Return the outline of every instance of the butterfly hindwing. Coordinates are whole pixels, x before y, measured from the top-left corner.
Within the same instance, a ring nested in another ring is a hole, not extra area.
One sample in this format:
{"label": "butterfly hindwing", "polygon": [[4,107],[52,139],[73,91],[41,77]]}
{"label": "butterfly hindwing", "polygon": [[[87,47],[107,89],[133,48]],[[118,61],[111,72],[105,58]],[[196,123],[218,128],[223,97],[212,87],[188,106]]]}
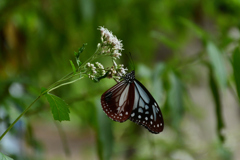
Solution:
{"label": "butterfly hindwing", "polygon": [[134,103],[133,98],[134,100],[134,87],[133,83],[128,83],[124,80],[123,80],[108,90],[102,95],[101,100],[102,107],[104,111],[107,115],[110,118],[115,121],[122,122],[126,121],[129,117],[132,111],[133,103]]}
{"label": "butterfly hindwing", "polygon": [[118,83],[103,94],[101,98],[101,104],[104,111],[108,117],[115,121],[122,122],[126,121],[128,119],[136,123],[145,127],[151,132],[156,134],[161,132],[163,130],[164,126],[163,116],[159,107],[155,100],[149,92],[139,81],[135,79],[135,72],[133,71],[124,76],[122,81]]}
{"label": "butterfly hindwing", "polygon": [[160,109],[158,105],[155,100],[145,87],[138,81],[135,78],[134,83],[135,87],[135,91],[134,104],[132,112],[129,118],[132,121],[147,128],[150,132],[154,133],[158,133],[162,131],[164,127],[164,123],[162,114]]}

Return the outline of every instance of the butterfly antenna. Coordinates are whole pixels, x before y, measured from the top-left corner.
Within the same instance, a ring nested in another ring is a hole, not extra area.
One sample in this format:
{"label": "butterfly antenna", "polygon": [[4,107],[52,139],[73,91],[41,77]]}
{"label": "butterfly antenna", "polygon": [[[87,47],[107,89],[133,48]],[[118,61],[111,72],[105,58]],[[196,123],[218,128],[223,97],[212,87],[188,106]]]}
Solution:
{"label": "butterfly antenna", "polygon": [[135,65],[130,51],[128,55],[127,53],[127,55],[130,60],[130,65],[131,63],[130,67],[134,69],[132,70],[135,70]]}

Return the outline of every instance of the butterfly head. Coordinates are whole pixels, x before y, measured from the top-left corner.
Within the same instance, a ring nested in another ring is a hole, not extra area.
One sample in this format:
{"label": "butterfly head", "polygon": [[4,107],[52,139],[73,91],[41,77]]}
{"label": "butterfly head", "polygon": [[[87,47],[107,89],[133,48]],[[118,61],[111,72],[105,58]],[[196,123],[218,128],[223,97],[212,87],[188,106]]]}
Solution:
{"label": "butterfly head", "polygon": [[132,71],[129,73],[128,73],[123,77],[122,78],[129,83],[133,83],[133,81],[135,78],[135,71],[134,70]]}

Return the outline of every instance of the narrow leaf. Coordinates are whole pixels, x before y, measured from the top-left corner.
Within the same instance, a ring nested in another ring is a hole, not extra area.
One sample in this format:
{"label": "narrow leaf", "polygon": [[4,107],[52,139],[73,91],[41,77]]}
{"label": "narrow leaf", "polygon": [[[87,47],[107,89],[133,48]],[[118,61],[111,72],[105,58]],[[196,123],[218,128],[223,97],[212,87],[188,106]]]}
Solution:
{"label": "narrow leaf", "polygon": [[81,48],[79,48],[78,52],[74,52],[74,54],[77,60],[78,59],[79,59],[81,53],[85,50],[85,46],[88,44],[86,43],[85,42]]}
{"label": "narrow leaf", "polygon": [[60,121],[60,122],[64,120],[70,121],[68,120],[70,120],[69,115],[70,112],[67,104],[60,98],[52,94],[47,94],[45,95],[50,105],[51,109],[54,119]]}
{"label": "narrow leaf", "polygon": [[221,87],[225,87],[227,83],[227,79],[226,75],[227,76],[225,67],[223,57],[223,55],[222,55],[220,50],[216,47],[214,43],[211,42],[207,42],[207,50],[211,63],[213,69],[214,75],[215,76],[219,86]]}
{"label": "narrow leaf", "polygon": [[202,29],[191,21],[185,18],[180,18],[180,22],[194,32],[200,39],[205,40],[207,37],[207,33]]}
{"label": "narrow leaf", "polygon": [[155,96],[156,100],[159,104],[160,101],[162,104],[164,97],[164,93],[163,88],[164,90],[162,78],[159,77],[162,76],[163,73],[165,69],[165,65],[164,63],[160,63],[158,64],[157,64],[153,72],[153,75],[151,79],[152,79],[152,86],[154,86],[152,94]]}
{"label": "narrow leaf", "polygon": [[98,100],[96,105],[97,107],[96,106],[97,126],[97,143],[99,159],[102,160],[110,160],[112,154],[113,148],[113,135],[112,130],[111,121],[105,114],[100,106],[100,101]]}
{"label": "narrow leaf", "polygon": [[13,160],[13,159],[7,156],[0,152],[0,160]]}
{"label": "narrow leaf", "polygon": [[70,63],[72,67],[72,69],[75,75],[76,73],[76,68],[72,61],[70,59]]}
{"label": "narrow leaf", "polygon": [[86,47],[87,43],[84,43],[82,47],[80,49],[79,47],[78,56],[80,56],[80,55],[85,49],[85,45]]}
{"label": "narrow leaf", "polygon": [[236,82],[236,87],[239,99],[240,101],[240,52],[239,48],[236,48],[232,56],[232,65],[234,74],[235,84]]}
{"label": "narrow leaf", "polygon": [[217,82],[213,74],[213,70],[210,65],[209,67],[209,71],[210,69],[209,76],[209,82],[211,90],[215,104],[215,111],[217,123],[217,133],[220,140],[222,142],[224,141],[224,137],[221,132],[224,127],[224,124],[222,114],[222,106],[221,102],[220,93],[217,83]]}
{"label": "narrow leaf", "polygon": [[174,117],[173,120],[173,126],[177,128],[178,128],[180,121],[182,117],[184,111],[183,104],[183,89],[182,84],[178,77],[173,73],[170,73],[169,77],[170,85],[170,89],[168,93],[168,104],[170,108],[172,116]]}

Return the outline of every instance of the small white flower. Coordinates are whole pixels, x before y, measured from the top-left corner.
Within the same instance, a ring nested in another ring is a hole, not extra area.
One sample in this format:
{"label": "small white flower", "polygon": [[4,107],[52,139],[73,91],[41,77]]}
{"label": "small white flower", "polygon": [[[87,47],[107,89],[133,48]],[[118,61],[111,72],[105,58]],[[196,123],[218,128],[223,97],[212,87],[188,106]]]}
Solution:
{"label": "small white flower", "polygon": [[121,54],[120,52],[123,50],[123,45],[119,39],[115,36],[112,33],[112,32],[105,28],[100,26],[99,29],[101,32],[101,36],[102,46],[100,43],[100,45],[98,44],[99,49],[101,46],[101,49],[99,53],[102,54],[106,54],[112,56],[113,60],[114,59],[120,58]]}
{"label": "small white flower", "polygon": [[113,61],[114,67],[117,68],[117,65],[114,59]]}
{"label": "small white flower", "polygon": [[120,58],[121,55],[122,54],[117,51],[119,50],[114,50],[114,51],[112,55],[114,55],[112,56],[116,58]]}
{"label": "small white flower", "polygon": [[99,42],[97,45],[97,48],[100,48],[101,46],[101,44]]}
{"label": "small white flower", "polygon": [[102,70],[102,75],[105,75],[106,74],[105,70]]}
{"label": "small white flower", "polygon": [[101,63],[97,62],[95,63],[99,69],[104,69],[103,65]]}

